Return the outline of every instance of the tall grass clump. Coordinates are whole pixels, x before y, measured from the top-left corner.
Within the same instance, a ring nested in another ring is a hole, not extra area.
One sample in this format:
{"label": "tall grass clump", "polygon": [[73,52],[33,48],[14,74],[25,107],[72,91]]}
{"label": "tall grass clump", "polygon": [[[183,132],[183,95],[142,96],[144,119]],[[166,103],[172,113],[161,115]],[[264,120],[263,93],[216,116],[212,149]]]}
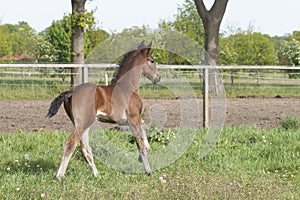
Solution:
{"label": "tall grass clump", "polygon": [[285,130],[296,130],[300,129],[300,122],[298,118],[294,116],[287,116],[282,120],[281,125],[281,127]]}

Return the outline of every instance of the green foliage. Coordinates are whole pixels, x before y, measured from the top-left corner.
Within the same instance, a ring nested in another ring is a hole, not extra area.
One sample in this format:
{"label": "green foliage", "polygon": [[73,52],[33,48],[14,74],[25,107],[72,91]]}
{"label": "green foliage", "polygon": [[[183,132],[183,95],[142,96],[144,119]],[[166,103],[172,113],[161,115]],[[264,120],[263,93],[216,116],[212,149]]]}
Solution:
{"label": "green foliage", "polygon": [[171,31],[177,31],[183,34],[185,34],[196,41],[202,46],[204,46],[204,30],[202,22],[197,12],[197,10],[193,1],[189,0],[185,0],[183,4],[184,5],[179,6],[174,21],[166,22],[168,21],[163,21],[158,25],[162,28],[164,28]]}
{"label": "green foliage", "polygon": [[36,37],[36,34],[34,30],[29,26],[27,22],[20,22],[16,25],[9,24],[5,24],[0,26],[0,39],[4,39],[2,40],[4,41],[0,40],[0,57],[7,55],[14,56],[25,55],[28,57],[32,57],[32,55],[34,51],[35,45],[36,45],[34,41]]}
{"label": "green foliage", "polygon": [[4,28],[0,26],[0,57],[7,55],[11,55],[13,54],[12,50],[12,46],[10,42],[9,35],[4,33],[3,29]]}
{"label": "green foliage", "polygon": [[[49,52],[50,54],[55,53],[57,58],[54,62],[63,63],[68,63],[70,62],[71,54],[70,55],[71,47],[71,35],[72,33],[70,16],[65,15],[62,20],[54,21],[53,20],[52,25],[45,30],[45,40],[52,45],[53,51],[54,52]],[[48,55],[48,57],[55,57],[55,55]]]}
{"label": "green foliage", "polygon": [[94,14],[95,11],[89,11],[91,12],[86,11],[85,12],[80,14],[76,13],[73,13],[71,16],[71,20],[72,26],[75,25],[77,25],[83,29],[87,29],[92,27],[95,23],[95,19]]}
{"label": "green foliage", "polygon": [[221,43],[220,49],[221,59],[221,63],[229,64],[230,62],[234,62],[231,64],[244,65],[276,65],[278,62],[278,58],[274,46],[270,37],[269,36],[258,33],[246,32],[248,33],[240,33],[232,35],[225,39]]}
{"label": "green foliage", "polygon": [[[300,65],[300,41],[296,40],[297,37],[296,36],[292,36],[282,41],[279,48],[279,58],[281,58],[282,62],[283,62],[287,65],[298,66]],[[298,74],[298,71],[289,71],[292,72],[297,72],[294,74],[289,74],[289,78],[295,79],[300,77],[300,74]]]}
{"label": "green foliage", "polygon": [[100,29],[90,28],[92,29],[88,29],[86,33],[87,33],[85,48],[85,54],[87,58],[89,54],[89,53],[93,51],[99,44],[109,38],[110,35],[105,31]]}
{"label": "green foliage", "polygon": [[235,41],[233,40],[229,37],[225,38],[221,38],[219,43],[220,45],[219,55],[220,59],[220,64],[223,65],[237,65],[238,61],[239,52],[237,51],[240,49],[235,48]]}
{"label": "green foliage", "polygon": [[298,118],[294,116],[287,116],[282,120],[281,125],[281,126],[284,130],[288,131],[289,130],[296,131],[294,130],[299,130],[300,128],[300,122]]}
{"label": "green foliage", "polygon": [[52,43],[46,40],[45,39],[45,35],[43,34],[39,34],[36,38],[34,42],[36,43],[36,47],[34,53],[35,58],[36,58],[39,63],[48,63],[57,62],[59,58],[58,59],[59,52],[52,44]]}
{"label": "green foliage", "polygon": [[164,147],[165,146],[169,144],[176,136],[177,131],[169,129],[170,130],[166,131],[158,130],[156,126],[152,125],[147,129],[147,133],[150,135],[149,140],[149,142],[156,143]]}
{"label": "green foliage", "polygon": [[[175,19],[171,21],[162,20],[159,24],[159,27],[167,31],[172,32],[174,31],[184,35],[184,36],[189,38],[194,41],[200,45],[200,47],[204,47],[204,30],[202,22],[198,14],[194,3],[190,0],[185,0],[183,4],[178,8],[177,13],[174,17]],[[188,56],[190,60],[187,60],[187,57],[182,57],[188,53],[179,55],[173,52],[169,52],[165,53],[164,60],[160,63],[171,64],[191,64],[189,63],[197,64],[201,64],[198,57],[196,57],[200,55],[195,54],[195,51],[199,51],[199,48],[195,48],[195,44],[194,44],[189,41],[179,37],[175,37],[173,42],[173,37],[169,35],[167,40],[165,39],[164,41],[168,41],[175,44],[178,43],[178,47],[174,46],[173,48],[181,49],[182,47],[189,46],[189,53],[188,51],[189,56]],[[168,46],[171,44],[165,44],[162,46]]]}
{"label": "green foliage", "polygon": [[293,33],[288,37],[296,40],[299,42],[300,42],[300,31],[293,31]]}
{"label": "green foliage", "polygon": [[[144,40],[147,45],[151,41],[155,40],[155,44],[158,49],[160,45],[162,38],[158,38],[156,32],[152,32],[145,26],[141,27],[143,28],[135,27],[125,29],[120,33],[112,33],[112,35],[94,48],[90,53],[88,57],[89,62],[96,63],[110,63],[117,62],[123,55],[125,53],[131,50],[136,49],[139,44]],[[160,62],[157,59],[156,62]],[[104,36],[107,37],[106,33]]]}
{"label": "green foliage", "polygon": [[296,66],[300,65],[300,42],[297,40],[293,38],[290,39],[286,40],[283,40],[282,42],[279,50],[279,54],[286,57],[287,58],[289,63],[287,64],[291,65]]}

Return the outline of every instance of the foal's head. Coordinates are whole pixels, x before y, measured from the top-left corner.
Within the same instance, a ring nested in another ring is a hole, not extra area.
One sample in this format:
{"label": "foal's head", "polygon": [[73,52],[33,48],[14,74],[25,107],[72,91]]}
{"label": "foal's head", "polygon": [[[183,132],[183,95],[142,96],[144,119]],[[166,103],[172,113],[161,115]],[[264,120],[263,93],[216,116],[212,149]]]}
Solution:
{"label": "foal's head", "polygon": [[135,76],[142,74],[154,83],[158,83],[160,80],[160,76],[157,68],[154,62],[154,60],[150,52],[151,50],[152,42],[145,46],[144,41],[138,46],[138,48],[129,52],[125,54],[123,58],[119,63],[119,67],[115,72],[112,82],[113,83],[117,82],[121,77],[124,77],[125,79],[129,79],[129,77],[135,77],[139,78],[139,76]]}
{"label": "foal's head", "polygon": [[160,75],[158,70],[156,66],[153,58],[150,52],[151,51],[152,43],[152,42],[145,46],[143,41],[139,46],[137,51],[139,51],[141,58],[141,62],[142,74],[154,83],[158,83],[160,80]]}
{"label": "foal's head", "polygon": [[139,47],[139,51],[140,50],[142,55],[144,58],[144,62],[145,62],[142,66],[142,72],[144,76],[145,76],[154,83],[158,83],[160,80],[160,76],[158,70],[156,66],[153,58],[151,54],[150,54],[152,43],[151,41],[146,47],[144,44],[144,42],[142,42]]}

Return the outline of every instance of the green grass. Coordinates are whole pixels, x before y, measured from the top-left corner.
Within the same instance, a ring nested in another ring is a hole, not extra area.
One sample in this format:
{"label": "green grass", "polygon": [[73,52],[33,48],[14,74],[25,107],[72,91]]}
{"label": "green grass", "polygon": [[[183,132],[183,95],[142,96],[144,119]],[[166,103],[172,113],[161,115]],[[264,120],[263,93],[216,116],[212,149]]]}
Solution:
{"label": "green grass", "polygon": [[[223,131],[217,143],[211,152],[203,160],[198,157],[204,135],[206,131],[202,129],[198,131],[190,147],[181,158],[169,166],[155,171],[152,177],[141,174],[124,173],[108,167],[97,161],[96,164],[99,171],[99,177],[95,178],[87,164],[82,157],[79,148],[75,151],[68,168],[66,177],[58,182],[53,180],[58,168],[63,149],[64,140],[68,137],[68,133],[56,131],[29,133],[0,134],[1,159],[0,166],[0,178],[1,182],[0,199],[300,199],[300,193],[299,189],[300,181],[300,130],[286,128],[262,129],[248,126],[236,127],[226,126]],[[176,131],[158,132],[154,130],[149,141],[152,147],[152,154],[166,147],[182,133]],[[104,133],[109,141],[124,150],[136,153],[136,149],[132,136],[120,132],[106,130]],[[163,177],[166,183],[159,181],[159,177]],[[29,155],[29,160],[24,160],[24,155]]]}
{"label": "green grass", "polygon": [[69,83],[67,82],[63,84],[61,84],[61,80],[57,78],[28,78],[30,79],[24,78],[0,78],[0,99],[39,99],[52,98],[57,95],[61,92],[69,89]]}
{"label": "green grass", "polygon": [[300,89],[299,85],[287,84],[255,84],[239,83],[235,84],[225,83],[226,96],[229,97],[274,97],[278,95],[282,97],[299,97],[300,95]]}

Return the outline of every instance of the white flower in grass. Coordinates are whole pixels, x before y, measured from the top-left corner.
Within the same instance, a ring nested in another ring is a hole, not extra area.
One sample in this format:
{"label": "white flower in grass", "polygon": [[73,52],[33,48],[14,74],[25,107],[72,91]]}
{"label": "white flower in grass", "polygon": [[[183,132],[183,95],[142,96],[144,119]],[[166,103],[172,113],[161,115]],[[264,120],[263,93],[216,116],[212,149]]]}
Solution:
{"label": "white flower in grass", "polygon": [[16,191],[20,191],[20,188],[16,188]]}
{"label": "white flower in grass", "polygon": [[29,156],[30,155],[26,154],[25,153],[24,158],[27,162],[29,160]]}
{"label": "white flower in grass", "polygon": [[45,198],[46,196],[46,194],[45,193],[41,193],[41,198]]}
{"label": "white flower in grass", "polygon": [[159,177],[159,181],[162,183],[166,183],[166,181],[163,177]]}
{"label": "white flower in grass", "polygon": [[262,138],[264,143],[268,142],[267,141],[265,136],[263,134]]}

